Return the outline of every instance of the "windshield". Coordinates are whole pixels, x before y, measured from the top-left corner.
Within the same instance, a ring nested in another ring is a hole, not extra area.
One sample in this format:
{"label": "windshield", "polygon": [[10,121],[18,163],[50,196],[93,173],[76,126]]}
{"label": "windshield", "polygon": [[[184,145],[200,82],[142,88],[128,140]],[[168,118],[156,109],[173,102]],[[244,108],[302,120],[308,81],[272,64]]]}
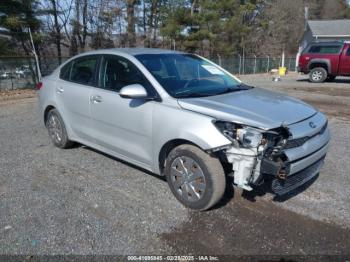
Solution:
{"label": "windshield", "polygon": [[246,89],[248,88],[242,85],[235,79],[217,67],[197,56],[189,54],[143,54],[135,56],[151,73],[171,96],[177,98],[192,97],[211,96]]}

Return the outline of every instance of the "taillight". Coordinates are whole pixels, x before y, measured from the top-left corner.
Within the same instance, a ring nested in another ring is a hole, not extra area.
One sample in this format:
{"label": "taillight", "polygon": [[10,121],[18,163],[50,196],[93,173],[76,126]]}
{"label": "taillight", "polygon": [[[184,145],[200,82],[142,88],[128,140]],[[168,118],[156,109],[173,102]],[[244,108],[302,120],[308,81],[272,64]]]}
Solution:
{"label": "taillight", "polygon": [[40,90],[43,86],[43,83],[42,82],[38,82],[36,85],[36,89]]}

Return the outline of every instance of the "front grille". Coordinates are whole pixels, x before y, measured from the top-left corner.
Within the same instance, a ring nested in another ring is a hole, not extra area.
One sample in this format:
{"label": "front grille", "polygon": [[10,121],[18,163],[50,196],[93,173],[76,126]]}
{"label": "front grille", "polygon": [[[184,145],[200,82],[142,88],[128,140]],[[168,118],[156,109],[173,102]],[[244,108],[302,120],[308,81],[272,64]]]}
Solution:
{"label": "front grille", "polygon": [[286,146],[283,148],[288,149],[289,149],[302,146],[304,143],[310,139],[307,135],[306,137],[304,137],[296,139],[288,140]]}
{"label": "front grille", "polygon": [[328,123],[327,121],[323,127],[322,127],[320,131],[312,136],[307,136],[300,138],[288,140],[286,145],[285,145],[284,149],[289,149],[299,147],[303,145],[306,142],[312,138],[318,135],[322,135],[325,131],[327,127]]}
{"label": "front grille", "polygon": [[323,157],[313,164],[305,169],[297,173],[290,176],[288,176],[286,180],[281,180],[276,178],[272,180],[272,183],[271,188],[274,193],[278,195],[283,195],[291,191],[304,184],[316,176],[319,170],[322,166],[323,165],[325,156],[323,156]]}

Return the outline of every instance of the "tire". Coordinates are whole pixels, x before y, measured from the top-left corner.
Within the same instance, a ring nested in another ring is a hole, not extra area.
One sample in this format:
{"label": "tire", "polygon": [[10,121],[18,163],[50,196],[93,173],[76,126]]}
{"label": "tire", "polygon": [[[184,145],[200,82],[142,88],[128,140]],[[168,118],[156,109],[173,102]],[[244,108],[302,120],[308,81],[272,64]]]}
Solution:
{"label": "tire", "polygon": [[328,76],[326,80],[326,81],[331,82],[335,80],[336,76]]}
{"label": "tire", "polygon": [[314,83],[323,83],[327,78],[328,74],[326,70],[327,69],[325,69],[321,67],[316,67],[311,70],[309,76],[309,80]]}
{"label": "tire", "polygon": [[62,118],[56,109],[53,109],[48,112],[46,123],[45,123],[51,140],[56,147],[64,149],[71,147],[74,143],[68,139],[68,135]]}
{"label": "tire", "polygon": [[[165,171],[165,175],[169,186],[172,192],[179,201],[186,207],[196,210],[207,210],[216,204],[222,197],[224,193],[226,185],[226,179],[224,171],[219,159],[211,156],[200,149],[192,145],[180,145],[172,150],[169,154],[166,160]],[[185,171],[191,169],[191,172]]]}

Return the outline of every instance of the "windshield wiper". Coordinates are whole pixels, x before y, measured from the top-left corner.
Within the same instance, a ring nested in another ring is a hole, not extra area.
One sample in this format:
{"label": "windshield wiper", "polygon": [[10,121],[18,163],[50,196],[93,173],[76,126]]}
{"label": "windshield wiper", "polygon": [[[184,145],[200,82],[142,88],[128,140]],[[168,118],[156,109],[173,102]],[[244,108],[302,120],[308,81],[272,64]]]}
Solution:
{"label": "windshield wiper", "polygon": [[187,92],[189,93],[185,93],[175,94],[176,98],[181,98],[202,97],[217,95],[217,93],[211,93],[195,92]]}
{"label": "windshield wiper", "polygon": [[243,84],[239,84],[239,85],[228,87],[227,87],[223,90],[219,92],[212,92],[208,93],[202,92],[194,92],[189,89],[175,94],[176,98],[184,98],[197,97],[201,97],[214,96],[223,94],[228,93],[239,91],[248,90],[253,88],[254,87]]}
{"label": "windshield wiper", "polygon": [[228,87],[224,90],[221,92],[215,94],[215,95],[219,95],[227,93],[235,92],[239,91],[248,90],[254,88],[254,87],[243,84],[240,84],[236,86]]}

